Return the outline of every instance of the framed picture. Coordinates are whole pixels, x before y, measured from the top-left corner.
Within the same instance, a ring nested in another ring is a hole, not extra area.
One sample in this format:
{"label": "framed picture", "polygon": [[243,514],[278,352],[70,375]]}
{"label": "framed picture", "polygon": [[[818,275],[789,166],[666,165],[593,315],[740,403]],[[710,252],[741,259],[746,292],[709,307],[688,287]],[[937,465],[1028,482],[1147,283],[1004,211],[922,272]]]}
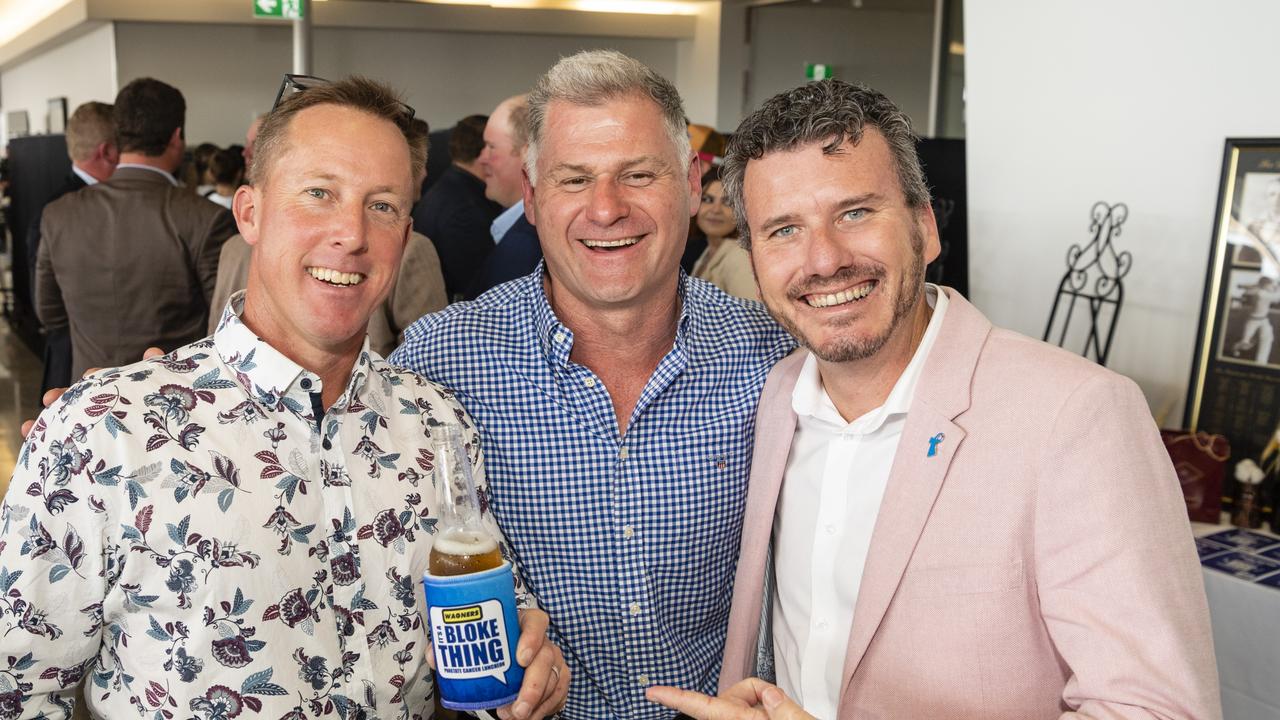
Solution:
{"label": "framed picture", "polygon": [[57,134],[65,132],[68,115],[67,112],[67,100],[64,96],[48,99],[47,122],[47,127],[46,132],[49,134]]}
{"label": "framed picture", "polygon": [[[1280,485],[1280,139],[1227,139],[1203,302],[1184,424],[1190,430],[1224,434],[1232,447],[1227,486],[1249,474],[1256,483],[1258,472],[1267,475],[1262,484],[1266,498],[1264,514],[1271,514]],[[1232,491],[1226,491],[1224,501],[1230,506]]]}

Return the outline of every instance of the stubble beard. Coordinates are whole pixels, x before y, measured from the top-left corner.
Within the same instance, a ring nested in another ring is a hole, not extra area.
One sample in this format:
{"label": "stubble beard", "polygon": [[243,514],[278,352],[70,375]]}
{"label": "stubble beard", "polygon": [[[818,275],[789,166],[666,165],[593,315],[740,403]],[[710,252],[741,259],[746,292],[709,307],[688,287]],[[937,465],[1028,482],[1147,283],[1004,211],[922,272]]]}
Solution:
{"label": "stubble beard", "polygon": [[[924,271],[922,235],[913,227],[911,233],[913,253],[911,263],[901,277],[893,299],[893,311],[890,321],[880,332],[869,335],[847,334],[822,345],[818,345],[802,331],[792,316],[766,301],[766,306],[773,318],[803,346],[825,363],[842,363],[863,360],[873,356],[881,350],[896,330],[912,315],[923,295]],[[869,277],[877,280],[877,290],[881,290],[887,273],[881,265],[868,266],[846,267],[829,278],[839,281],[858,277]],[[797,288],[787,294],[786,303],[803,293]]]}

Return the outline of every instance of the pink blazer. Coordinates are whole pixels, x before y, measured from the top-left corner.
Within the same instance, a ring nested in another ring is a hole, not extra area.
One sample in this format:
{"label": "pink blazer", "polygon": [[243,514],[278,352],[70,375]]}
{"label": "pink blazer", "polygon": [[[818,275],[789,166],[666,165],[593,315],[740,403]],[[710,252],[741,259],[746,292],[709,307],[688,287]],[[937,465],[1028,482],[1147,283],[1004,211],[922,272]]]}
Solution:
{"label": "pink blazer", "polygon": [[[839,707],[840,720],[883,718],[1221,718],[1221,707],[1207,606],[1197,556],[1178,483],[1142,395],[1134,382],[1076,356],[1020,335],[997,328],[952,289],[949,307],[915,394],[873,534],[848,644]],[[724,688],[754,672],[766,578],[764,569],[779,490],[796,422],[790,397],[806,352],[798,351],[774,368],[759,403],[754,459],[720,687]],[[946,434],[934,457],[926,455],[931,436]]]}

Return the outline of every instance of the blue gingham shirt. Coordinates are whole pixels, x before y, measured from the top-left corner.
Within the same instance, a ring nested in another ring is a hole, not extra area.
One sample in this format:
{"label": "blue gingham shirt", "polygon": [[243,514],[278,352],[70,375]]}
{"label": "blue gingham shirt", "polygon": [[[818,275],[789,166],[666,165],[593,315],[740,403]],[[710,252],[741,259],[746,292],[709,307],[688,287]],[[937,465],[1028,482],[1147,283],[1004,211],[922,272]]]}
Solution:
{"label": "blue gingham shirt", "polygon": [[583,720],[606,718],[667,718],[674,713],[644,700],[644,687],[662,683],[713,693],[722,658],[750,464],[757,401],[769,369],[795,345],[757,303],[732,298],[702,280],[680,276],[681,311],[675,341],[644,388],[625,435],[620,435],[609,395],[594,372],[570,360],[574,334],[556,318],[543,289],[541,264],[533,274],[498,286],[474,302],[456,304],[413,325],[391,360],[449,388],[480,426],[494,514],[522,564],[526,582],[552,620],[552,634],[574,673],[564,717]]}

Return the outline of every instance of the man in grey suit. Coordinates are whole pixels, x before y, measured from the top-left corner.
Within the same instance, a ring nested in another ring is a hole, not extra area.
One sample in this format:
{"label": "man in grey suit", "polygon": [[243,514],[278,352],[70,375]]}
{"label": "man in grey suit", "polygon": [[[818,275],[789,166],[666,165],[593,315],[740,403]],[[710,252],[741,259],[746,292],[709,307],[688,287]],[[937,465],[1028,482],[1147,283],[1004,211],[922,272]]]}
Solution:
{"label": "man in grey suit", "polygon": [[222,243],[236,230],[231,212],[179,186],[173,174],[181,163],[184,147],[185,100],[175,87],[144,77],[129,83],[117,95],[114,112],[121,163],[109,180],[64,197],[44,208],[35,280],[36,313],[43,324],[51,330],[69,327],[73,350],[72,377],[78,377],[89,367],[112,367],[134,362],[149,345],[171,350],[203,337]]}

